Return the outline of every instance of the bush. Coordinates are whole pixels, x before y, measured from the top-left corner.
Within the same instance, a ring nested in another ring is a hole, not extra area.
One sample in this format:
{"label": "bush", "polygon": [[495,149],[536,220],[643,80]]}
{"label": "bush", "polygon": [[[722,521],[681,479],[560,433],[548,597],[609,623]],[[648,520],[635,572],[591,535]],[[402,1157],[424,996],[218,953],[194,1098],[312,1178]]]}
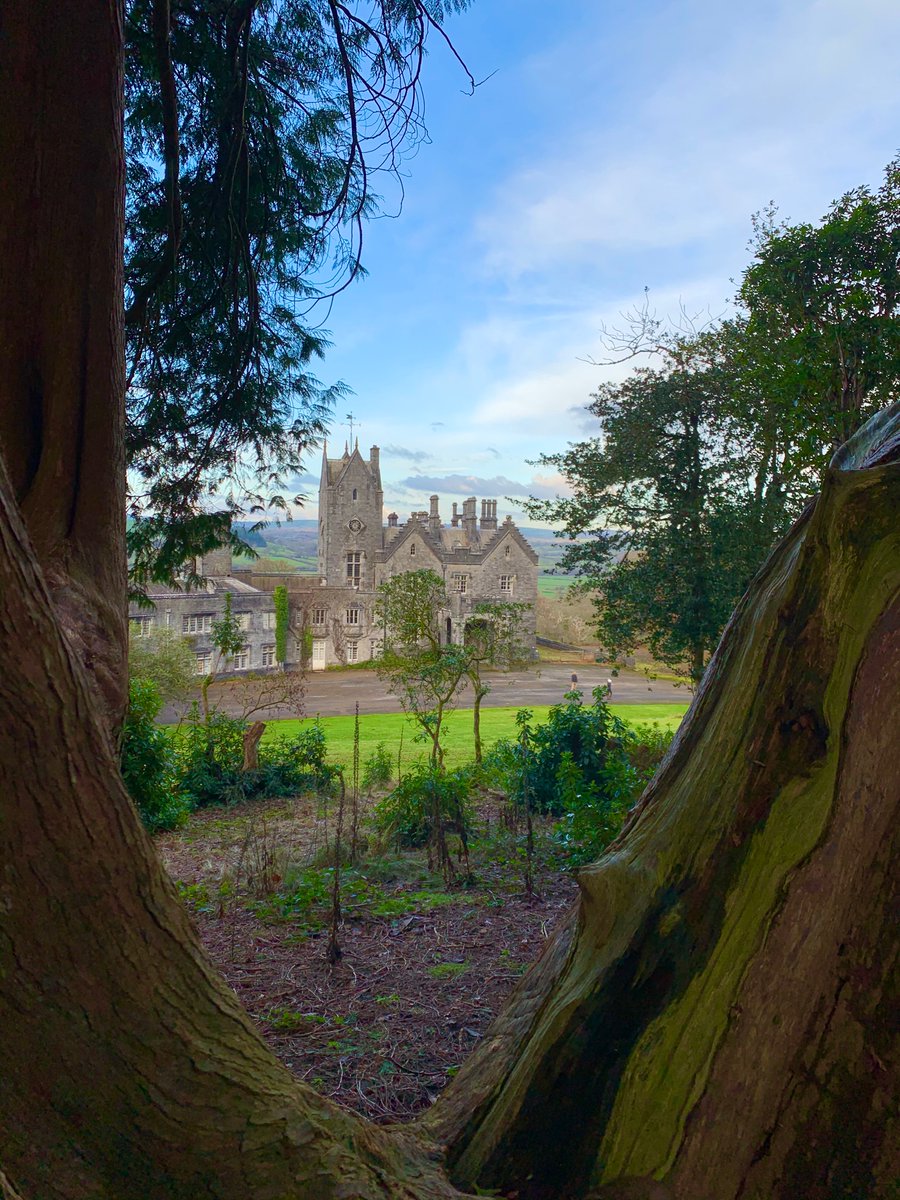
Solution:
{"label": "bush", "polygon": [[252,798],[286,796],[312,790],[323,790],[329,786],[337,769],[326,765],[327,746],[324,732],[318,724],[301,730],[293,738],[279,737],[259,747],[259,769],[243,772],[243,736],[248,723],[213,711],[207,724],[195,705],[188,720],[176,736],[178,785],[192,807],[203,807],[214,804],[233,803]]}
{"label": "bush", "polygon": [[532,728],[528,710],[518,713],[519,739],[496,744],[488,758],[490,770],[504,781],[501,785],[515,804],[562,819],[558,831],[566,853],[573,864],[589,861],[596,857],[617,833],[642,781],[628,755],[634,736],[620,720],[612,715],[603,698],[603,689],[597,688],[592,705],[583,705],[580,693],[570,692],[563,703],[552,708],[545,723]]}
{"label": "bush", "polygon": [[121,755],[121,768],[123,779],[146,827],[152,831],[171,829],[183,823],[189,811],[189,804],[176,788],[174,752],[169,737],[154,723],[162,702],[156,683],[147,679],[132,678],[129,685],[129,706],[123,728]]}
{"label": "bush", "polygon": [[253,795],[263,794],[271,796],[295,794],[299,792],[327,790],[339,769],[326,763],[327,745],[324,730],[317,724],[301,730],[292,738],[279,737],[262,744],[259,751],[260,771],[252,773],[262,777],[262,791],[253,791]]}
{"label": "bush", "polygon": [[192,707],[185,723],[180,727],[175,736],[177,781],[179,790],[183,793],[192,808],[224,803],[235,803],[244,796],[241,781],[243,761],[243,735],[247,723],[218,712],[211,713],[208,723],[204,720],[196,702]]}
{"label": "bush", "polygon": [[379,742],[364,763],[362,782],[363,789],[369,792],[376,788],[384,787],[391,782],[393,775],[393,757],[384,742]]}
{"label": "bush", "polygon": [[470,799],[471,781],[470,772],[465,768],[452,771],[444,771],[427,762],[416,766],[400,780],[395,789],[375,806],[374,817],[376,826],[381,833],[401,847],[417,847],[428,843],[433,831],[433,815],[436,809],[440,814],[444,827],[468,837],[471,831],[474,815]]}
{"label": "bush", "polygon": [[628,747],[634,737],[623,722],[613,716],[603,698],[603,689],[597,688],[592,705],[583,705],[580,692],[569,693],[564,703],[551,707],[546,722],[534,728],[529,725],[529,713],[520,713],[517,719],[521,733],[515,752],[515,763],[508,790],[520,803],[526,800],[534,810],[556,816],[560,816],[567,807],[560,790],[560,770],[566,778],[571,775],[571,767],[577,768],[581,788],[593,788],[596,793],[616,802],[631,799],[638,779],[628,758]]}
{"label": "bush", "polygon": [[674,737],[674,732],[649,724],[643,724],[632,728],[632,737],[627,746],[628,757],[639,778],[639,791],[645,786],[653,776],[666,753]]}

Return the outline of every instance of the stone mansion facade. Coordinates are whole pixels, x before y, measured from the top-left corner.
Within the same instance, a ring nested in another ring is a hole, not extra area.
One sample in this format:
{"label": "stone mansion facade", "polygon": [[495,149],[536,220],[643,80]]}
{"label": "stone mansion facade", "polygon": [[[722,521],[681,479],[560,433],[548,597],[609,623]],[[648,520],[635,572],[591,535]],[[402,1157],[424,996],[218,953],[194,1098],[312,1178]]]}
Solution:
{"label": "stone mansion facade", "polygon": [[442,523],[436,494],[430,498],[430,510],[411,513],[403,524],[394,512],[383,522],[383,495],[377,446],[364,459],[357,446],[332,460],[324,450],[319,490],[318,575],[233,571],[230,549],[213,551],[198,563],[198,573],[206,578],[206,590],[180,591],[155,587],[148,590],[156,612],[132,609],[131,618],[142,632],[162,623],[194,639],[199,675],[207,672],[214,653],[209,638],[212,623],[224,610],[226,591],[231,593],[233,611],[247,633],[246,647],[229,665],[229,672],[258,671],[276,667],[274,587],[284,585],[289,595],[289,632],[286,665],[316,668],[371,660],[381,651],[382,633],[375,620],[376,590],[382,582],[402,572],[430,568],[444,580],[449,606],[439,614],[443,638],[452,643],[464,641],[466,624],[480,601],[512,601],[528,604],[524,621],[526,640],[534,644],[538,557],[509,517],[498,524],[495,500],[482,500],[479,517],[475,497],[463,501],[461,513],[454,502],[449,526]]}

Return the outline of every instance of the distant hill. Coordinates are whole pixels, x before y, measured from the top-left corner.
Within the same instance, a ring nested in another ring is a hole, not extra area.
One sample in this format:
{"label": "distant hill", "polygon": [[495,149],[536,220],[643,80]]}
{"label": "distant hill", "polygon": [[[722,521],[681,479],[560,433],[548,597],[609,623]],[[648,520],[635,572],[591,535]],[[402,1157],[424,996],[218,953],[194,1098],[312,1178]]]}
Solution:
{"label": "distant hill", "polygon": [[[315,519],[303,518],[277,525],[271,524],[262,530],[251,533],[252,522],[236,522],[235,528],[253,547],[261,557],[271,558],[293,564],[297,570],[315,573],[318,544],[318,524]],[[555,569],[565,548],[565,542],[557,538],[551,530],[534,527],[521,526],[520,530],[538,554],[540,571]]]}
{"label": "distant hill", "polygon": [[[318,524],[315,519],[303,518],[277,525],[273,524],[246,537],[260,557],[284,561],[285,568],[293,568],[303,572],[316,573],[317,563]],[[249,522],[237,522],[234,529],[242,536],[252,527]],[[249,566],[249,560],[238,558],[238,562]]]}

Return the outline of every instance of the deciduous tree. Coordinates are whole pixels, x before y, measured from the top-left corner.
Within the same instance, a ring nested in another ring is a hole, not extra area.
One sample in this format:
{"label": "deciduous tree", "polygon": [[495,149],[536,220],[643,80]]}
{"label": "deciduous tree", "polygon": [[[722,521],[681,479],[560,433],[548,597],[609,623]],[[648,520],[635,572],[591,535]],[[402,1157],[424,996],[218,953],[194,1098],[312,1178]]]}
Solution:
{"label": "deciduous tree", "polygon": [[481,704],[490,691],[490,685],[485,676],[486,671],[492,669],[508,669],[527,660],[532,652],[526,639],[524,621],[529,606],[523,603],[492,601],[479,601],[475,606],[473,615],[467,622],[464,630],[465,672],[473,693],[473,731],[474,761],[479,765],[482,761],[482,745],[480,731]]}
{"label": "deciduous tree", "polygon": [[376,619],[383,629],[383,649],[377,668],[379,674],[431,744],[431,763],[438,770],[443,764],[442,733],[446,716],[453,708],[466,677],[468,657],[463,646],[441,643],[441,615],[449,605],[442,579],[430,569],[400,573],[379,586],[375,607]]}
{"label": "deciduous tree", "polygon": [[753,259],[743,275],[738,297],[745,320],[740,330],[742,369],[754,373],[757,393],[767,396],[768,406],[779,413],[793,453],[793,470],[812,467],[817,480],[830,454],[858,429],[868,416],[896,397],[900,376],[900,158],[887,165],[880,188],[857,187],[836,200],[819,224],[778,221],[775,209],[764,210],[754,221]]}
{"label": "deciduous tree", "polygon": [[596,597],[598,632],[603,643],[617,655],[646,643],[658,660],[688,670],[693,681],[698,682],[731,611],[776,534],[757,505],[742,432],[727,410],[727,380],[705,343],[694,341],[671,346],[671,362],[660,368],[638,368],[622,383],[602,386],[588,407],[600,425],[597,436],[539,460],[562,474],[574,490],[572,498],[529,502],[527,509],[534,517],[553,522],[566,537],[589,534],[568,546],[559,565],[577,572],[584,588]]}

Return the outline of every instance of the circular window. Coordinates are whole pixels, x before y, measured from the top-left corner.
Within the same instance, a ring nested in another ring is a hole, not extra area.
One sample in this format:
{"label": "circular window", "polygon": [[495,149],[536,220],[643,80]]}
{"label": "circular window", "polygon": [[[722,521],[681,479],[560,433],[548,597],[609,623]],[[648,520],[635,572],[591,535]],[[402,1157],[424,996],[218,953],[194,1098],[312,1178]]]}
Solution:
{"label": "circular window", "polygon": [[351,532],[358,533],[364,528],[362,521],[356,518],[354,518],[348,522],[348,527]]}

